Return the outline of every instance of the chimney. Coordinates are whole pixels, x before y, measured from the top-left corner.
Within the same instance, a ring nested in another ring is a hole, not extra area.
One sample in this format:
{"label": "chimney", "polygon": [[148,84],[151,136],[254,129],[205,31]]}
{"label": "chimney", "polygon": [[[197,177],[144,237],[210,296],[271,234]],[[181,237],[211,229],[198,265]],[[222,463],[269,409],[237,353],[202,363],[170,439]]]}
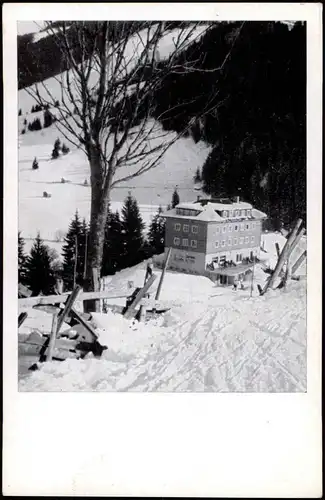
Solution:
{"label": "chimney", "polygon": [[238,203],[240,202],[240,197],[238,196],[237,195],[235,200],[237,204]]}

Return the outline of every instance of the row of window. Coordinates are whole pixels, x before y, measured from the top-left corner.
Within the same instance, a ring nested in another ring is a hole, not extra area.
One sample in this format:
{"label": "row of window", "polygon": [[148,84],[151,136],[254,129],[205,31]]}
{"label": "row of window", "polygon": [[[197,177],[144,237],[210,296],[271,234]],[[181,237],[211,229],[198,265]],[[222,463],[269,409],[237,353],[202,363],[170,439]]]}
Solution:
{"label": "row of window", "polygon": [[[196,225],[192,225],[191,227],[191,231],[193,234],[197,234],[198,232],[198,226]],[[183,224],[183,232],[190,232],[190,226],[187,224]],[[176,223],[174,226],[175,231],[178,231],[178,233],[181,229],[181,225],[180,223]]]}
{"label": "row of window", "polygon": [[[256,224],[257,223],[254,222],[250,223],[244,223],[232,225],[217,226],[216,229],[216,234],[223,233],[229,232],[236,231],[244,231],[255,230],[256,228]],[[191,228],[191,232],[194,234],[198,234],[198,226],[196,225],[192,225]],[[190,232],[190,226],[187,224],[183,224],[183,232],[188,233]],[[175,231],[179,232],[181,229],[182,225],[179,223],[175,223],[174,226]]]}
{"label": "row of window", "polygon": [[221,232],[226,233],[228,228],[228,232],[236,231],[244,231],[255,230],[256,228],[256,224],[257,223],[254,222],[250,223],[244,223],[232,225],[226,225],[221,227],[219,226],[216,227],[216,234],[218,234]]}
{"label": "row of window", "polygon": [[[238,244],[242,245],[245,241],[245,245],[249,243],[249,238],[248,236],[246,237],[234,238],[232,241],[232,238],[228,238],[228,246],[232,246],[232,245],[236,246]],[[225,247],[226,245],[226,240],[223,240],[220,242],[218,241],[215,242],[215,247],[218,248],[221,242],[221,247]],[[251,243],[255,243],[255,237],[253,236],[251,236]]]}
{"label": "row of window", "polygon": [[176,208],[176,214],[184,216],[197,216],[200,212],[200,210],[190,209],[180,208]]}
{"label": "row of window", "polygon": [[223,210],[222,212],[222,216],[226,218],[230,217],[251,217],[252,213],[252,211],[251,209],[247,209],[241,210],[238,209],[234,210]]}
{"label": "row of window", "polygon": [[[182,246],[187,247],[189,246],[189,239],[187,238],[183,238],[182,241]],[[197,240],[190,240],[190,246],[193,248],[197,248]],[[181,241],[181,239],[177,237],[175,237],[174,240],[174,244],[175,246],[179,246]]]}

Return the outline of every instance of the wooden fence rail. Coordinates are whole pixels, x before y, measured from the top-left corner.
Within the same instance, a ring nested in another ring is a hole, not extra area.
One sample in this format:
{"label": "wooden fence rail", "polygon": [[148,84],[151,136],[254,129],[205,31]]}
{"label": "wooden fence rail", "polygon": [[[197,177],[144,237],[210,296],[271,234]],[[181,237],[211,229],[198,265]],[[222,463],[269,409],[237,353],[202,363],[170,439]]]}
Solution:
{"label": "wooden fence rail", "polygon": [[[18,299],[18,303],[19,307],[32,307],[36,305],[48,305],[52,304],[65,303],[71,292],[69,292],[59,295],[40,296],[25,298]],[[110,294],[108,291],[98,291],[96,292],[81,292],[78,297],[78,301],[85,301],[97,299],[110,299],[125,298],[129,296],[128,294],[115,296]]]}

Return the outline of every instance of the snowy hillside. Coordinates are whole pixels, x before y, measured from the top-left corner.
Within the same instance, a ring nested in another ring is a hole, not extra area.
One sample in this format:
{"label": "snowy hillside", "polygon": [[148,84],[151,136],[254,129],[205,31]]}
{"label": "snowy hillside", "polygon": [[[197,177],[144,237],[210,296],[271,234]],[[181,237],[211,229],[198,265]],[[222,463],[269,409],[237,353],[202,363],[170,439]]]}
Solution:
{"label": "snowy hillside", "polygon": [[[28,251],[38,231],[47,243],[59,250],[61,245],[56,242],[56,233],[66,231],[69,223],[76,210],[88,220],[90,209],[90,187],[83,184],[86,178],[89,184],[90,171],[85,154],[74,145],[65,140],[54,125],[39,131],[28,131],[25,121],[30,122],[38,117],[43,123],[43,112],[30,113],[35,101],[26,89],[19,91],[19,107],[22,111],[22,115],[18,117],[19,137],[19,228],[26,242],[26,250]],[[129,191],[136,197],[144,220],[148,224],[159,205],[166,207],[171,201],[172,193],[177,185],[181,200],[193,200],[199,194],[194,188],[193,177],[197,168],[202,166],[211,149],[203,141],[196,144],[189,138],[183,138],[173,145],[167,152],[157,168],[118,186],[111,192],[112,210],[120,210]],[[179,34],[177,29],[165,34],[160,41],[157,57],[164,58],[173,50],[175,40]],[[68,144],[70,154],[51,161],[52,146],[57,137]],[[61,100],[60,81],[56,76],[43,82],[51,91],[54,100]],[[139,50],[140,43],[138,37],[133,37],[127,49],[127,55],[132,66],[132,55]],[[199,27],[189,40],[200,37],[205,27]],[[32,170],[32,162],[36,156],[39,164],[39,170]],[[155,122],[155,137],[161,135],[161,126]],[[126,174],[126,168],[118,171],[118,179]],[[43,191],[51,193],[51,198],[43,198]],[[158,143],[166,140],[166,138],[152,139]],[[98,78],[98,74],[94,69],[93,74],[94,78]],[[62,178],[66,180],[65,184],[60,183]],[[45,92],[41,84],[40,91]],[[26,133],[21,134],[24,128]],[[184,46],[188,45],[188,40]]]}
{"label": "snowy hillside", "polygon": [[[250,297],[250,286],[243,290],[235,292],[228,288],[216,287],[208,278],[167,272],[161,294],[161,301],[172,309],[157,319],[141,323],[126,320],[119,314],[94,314],[98,334],[102,343],[108,346],[101,359],[71,360],[60,362],[45,363],[40,370],[20,380],[19,387],[22,391],[182,391],[215,392],[300,392],[306,390],[306,281],[291,282],[287,290],[275,290],[262,297],[257,295],[256,284],[265,282],[266,274],[260,269],[256,269],[253,297]],[[107,279],[106,289],[112,291],[112,295],[125,294],[128,281],[133,281],[134,286],[142,286],[145,273],[145,264],[140,264],[133,268],[125,270]],[[40,313],[39,331],[45,323],[44,313]],[[30,329],[36,328],[37,319],[31,318]],[[117,298],[109,303],[126,303]],[[153,296],[157,287],[157,279],[151,292]],[[154,270],[158,277],[161,271]],[[273,242],[278,240],[273,236]]]}

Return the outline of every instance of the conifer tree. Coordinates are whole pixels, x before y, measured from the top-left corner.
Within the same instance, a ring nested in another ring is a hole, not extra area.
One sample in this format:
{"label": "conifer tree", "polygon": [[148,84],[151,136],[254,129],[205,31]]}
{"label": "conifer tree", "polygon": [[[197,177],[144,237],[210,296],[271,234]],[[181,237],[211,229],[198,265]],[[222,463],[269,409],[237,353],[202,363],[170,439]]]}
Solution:
{"label": "conifer tree", "polygon": [[143,257],[142,251],[144,242],[143,233],[145,226],[141,217],[136,199],[129,193],[125,201],[125,203],[122,209],[122,221],[124,249],[123,254],[123,267],[130,267],[140,262]]}
{"label": "conifer tree", "polygon": [[56,139],[55,144],[54,142],[54,147],[52,151],[52,159],[56,159],[58,158],[60,154],[61,144],[60,139]]}
{"label": "conifer tree", "polygon": [[51,126],[54,121],[53,116],[49,110],[47,109],[46,108],[43,115],[44,123],[43,127],[47,129],[50,125]]}
{"label": "conifer tree", "polygon": [[112,275],[123,267],[121,255],[123,255],[124,247],[124,240],[122,236],[122,223],[118,211],[114,213],[109,208],[105,230],[105,234],[103,256],[103,260],[101,272],[101,276]]}
{"label": "conifer tree", "polygon": [[148,236],[148,241],[152,249],[153,253],[159,254],[164,252],[165,232],[165,218],[161,214],[161,206],[158,210],[157,214],[155,214],[150,225]]}
{"label": "conifer tree", "polygon": [[173,193],[171,205],[172,205],[172,208],[174,208],[180,203],[180,199],[179,195],[177,191],[177,189],[176,187]]}
{"label": "conifer tree", "polygon": [[39,168],[39,166],[36,156],[33,161],[32,168],[33,169],[35,170]]}
{"label": "conifer tree", "polygon": [[51,260],[48,248],[40,237],[39,232],[31,250],[30,254],[26,260],[26,284],[32,292],[33,297],[40,294],[48,295],[54,292],[55,282],[54,276],[51,267]]}
{"label": "conifer tree", "polygon": [[65,289],[69,290],[73,289],[74,284],[78,284],[82,285],[84,273],[85,257],[87,230],[87,225],[84,219],[82,223],[77,210],[71,222],[66,236],[64,239],[65,243],[62,248],[63,262],[62,278],[63,278]]}
{"label": "conifer tree", "polygon": [[24,240],[21,235],[21,232],[18,232],[18,282],[22,284],[25,284],[26,280],[26,261],[27,257],[25,253],[24,252]]}

